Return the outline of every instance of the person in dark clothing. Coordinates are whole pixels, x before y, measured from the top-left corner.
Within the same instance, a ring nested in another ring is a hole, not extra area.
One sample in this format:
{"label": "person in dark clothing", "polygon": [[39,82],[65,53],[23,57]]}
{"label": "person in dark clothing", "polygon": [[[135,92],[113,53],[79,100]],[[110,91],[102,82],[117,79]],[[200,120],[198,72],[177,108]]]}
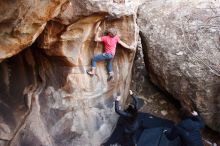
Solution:
{"label": "person in dark clothing", "polygon": [[139,127],[139,123],[137,119],[138,113],[138,109],[137,111],[138,104],[137,97],[133,95],[133,93],[130,89],[130,94],[133,100],[131,104],[129,104],[128,108],[125,110],[120,110],[119,106],[119,102],[121,98],[121,96],[120,95],[116,97],[115,106],[115,112],[121,116],[123,120],[124,138],[124,140],[126,144],[125,146],[135,146],[137,142],[136,141],[136,131],[137,131]]}
{"label": "person in dark clothing", "polygon": [[200,129],[204,128],[204,124],[203,121],[196,111],[193,111],[192,113],[188,110],[184,108],[180,110],[182,121],[178,124],[174,126],[171,130],[172,131],[164,131],[166,136],[169,140],[173,140],[177,137],[179,136],[182,142],[182,146],[204,146],[202,140]]}

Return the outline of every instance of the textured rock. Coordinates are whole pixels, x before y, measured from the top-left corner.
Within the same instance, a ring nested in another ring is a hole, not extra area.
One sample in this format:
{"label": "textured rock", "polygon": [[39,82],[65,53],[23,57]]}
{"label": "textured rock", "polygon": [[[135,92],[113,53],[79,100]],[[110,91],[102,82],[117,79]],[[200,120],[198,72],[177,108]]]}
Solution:
{"label": "textured rock", "polygon": [[[0,83],[1,102],[4,109],[0,109],[1,116],[0,127],[1,125],[0,133],[1,139],[5,139],[10,146],[59,146],[63,145],[68,146],[99,146],[111,133],[117,120],[117,115],[114,111],[113,105],[114,97],[118,91],[122,93],[124,103],[130,85],[131,71],[134,56],[134,52],[130,52],[121,46],[117,46],[117,51],[113,63],[113,69],[115,73],[115,78],[112,82],[107,82],[107,74],[104,61],[97,64],[97,75],[93,77],[88,76],[85,71],[89,68],[92,56],[103,51],[103,44],[94,42],[94,28],[97,21],[103,20],[101,26],[103,33],[106,28],[113,26],[119,29],[119,35],[122,40],[130,45],[135,45],[137,36],[136,17],[137,3],[125,1],[95,1],[71,1],[71,3],[65,3],[61,9],[59,16],[47,22],[45,28],[34,44],[29,48],[23,51],[17,55],[3,61],[0,65],[0,78],[4,81]],[[6,58],[17,53],[16,51],[8,56],[4,54],[2,58]],[[26,28],[32,28],[32,25],[27,21]],[[105,20],[107,14],[115,15]],[[73,8],[66,8],[71,5]],[[26,48],[19,48],[21,50]]]}
{"label": "textured rock", "polygon": [[60,8],[65,1],[68,1],[66,0],[52,0],[54,1],[47,0],[41,1],[43,0],[21,0],[23,1],[15,0],[4,0],[0,2],[0,57],[0,61],[1,61],[6,58],[10,57],[16,54],[33,43],[38,36],[43,30],[46,24],[46,22],[54,17],[59,14],[60,10]]}
{"label": "textured rock", "polygon": [[64,6],[62,8],[62,13],[59,14],[56,20],[57,20],[64,24],[68,24],[72,23],[77,20],[84,17],[89,16],[93,14],[107,14],[111,16],[111,18],[119,18],[123,16],[129,16],[135,14],[136,14],[137,8],[137,7],[141,1],[139,0],[134,1],[132,0],[82,0],[70,0],[70,2]]}
{"label": "textured rock", "polygon": [[219,6],[220,4],[220,0],[205,0],[191,1],[183,0],[179,1],[169,0],[164,1],[158,0],[151,0],[153,1],[148,1],[141,6],[138,12],[138,24],[140,27],[142,42],[144,46],[145,61],[152,81],[162,89],[166,91],[179,100],[180,100],[182,105],[191,107],[195,105],[200,112],[208,126],[220,132],[220,112],[219,114],[220,106],[220,96],[219,92],[220,84],[220,66],[218,66],[220,63],[219,41],[220,19],[219,20],[220,12]]}
{"label": "textured rock", "polygon": [[[34,75],[33,71],[30,66],[33,63],[30,55],[28,62],[25,60],[23,55],[22,55],[11,58],[10,60],[7,60],[0,64],[0,72],[1,70],[0,76],[1,80],[0,87],[1,92],[0,93],[0,102],[1,106],[0,110],[1,116],[0,127],[0,136],[2,140],[9,140],[13,138],[14,134],[19,126],[23,121],[28,110],[27,102],[27,97],[23,95],[24,90],[28,88],[31,90],[31,83],[33,87],[35,83],[36,84],[33,79]],[[28,75],[26,74],[28,71]]]}
{"label": "textured rock", "polygon": [[[132,69],[132,72],[131,89],[139,98],[139,111],[142,112],[146,112],[155,115],[155,116],[171,120],[177,122],[179,121],[178,112],[179,103],[174,99],[173,98],[166,95],[162,92],[153,84],[152,84],[148,75],[148,71],[146,69],[144,59],[143,50],[141,42],[141,40],[139,37],[134,61]],[[161,111],[167,111],[167,112],[166,116],[165,114],[163,115]],[[131,98],[128,98],[126,102],[131,102]]]}

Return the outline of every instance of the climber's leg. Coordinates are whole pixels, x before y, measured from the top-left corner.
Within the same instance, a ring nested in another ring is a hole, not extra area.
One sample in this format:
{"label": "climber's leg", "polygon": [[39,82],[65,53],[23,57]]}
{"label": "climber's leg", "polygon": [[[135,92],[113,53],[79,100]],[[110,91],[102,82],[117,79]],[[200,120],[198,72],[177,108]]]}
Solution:
{"label": "climber's leg", "polygon": [[112,80],[114,77],[114,73],[112,72],[114,71],[110,72],[109,73],[107,80],[108,81]]}
{"label": "climber's leg", "polygon": [[96,62],[99,61],[110,59],[111,56],[112,58],[112,55],[110,54],[102,53],[104,54],[99,54],[93,57],[92,62],[91,63],[92,67],[91,71],[87,71],[88,74],[90,75],[94,75],[95,74]]}
{"label": "climber's leg", "polygon": [[108,81],[112,80],[114,75],[112,67],[113,55],[112,58],[110,57],[112,59],[108,59],[107,61],[107,65],[108,77],[107,81]]}

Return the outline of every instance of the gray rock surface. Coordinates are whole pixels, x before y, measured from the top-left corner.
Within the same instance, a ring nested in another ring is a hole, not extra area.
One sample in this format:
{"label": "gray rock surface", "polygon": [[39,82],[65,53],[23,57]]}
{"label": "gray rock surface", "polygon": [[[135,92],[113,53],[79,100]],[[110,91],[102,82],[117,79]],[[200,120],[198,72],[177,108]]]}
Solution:
{"label": "gray rock surface", "polygon": [[196,107],[201,114],[208,126],[215,130],[220,131],[220,112],[219,114],[220,106],[220,95],[219,91],[220,87],[220,45],[219,40],[220,36],[219,32],[220,28],[220,0],[196,0],[198,1],[178,0],[150,0],[141,5],[138,11],[138,23],[140,30],[145,57],[145,62],[152,82],[169,93],[175,98],[179,100],[183,106],[188,106],[189,108]]}

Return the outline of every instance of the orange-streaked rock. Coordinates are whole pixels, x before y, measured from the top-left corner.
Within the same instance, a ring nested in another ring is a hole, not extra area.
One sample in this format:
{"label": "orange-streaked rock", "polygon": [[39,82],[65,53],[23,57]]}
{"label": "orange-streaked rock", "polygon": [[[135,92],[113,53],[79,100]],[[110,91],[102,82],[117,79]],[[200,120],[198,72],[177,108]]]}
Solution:
{"label": "orange-streaked rock", "polygon": [[[3,116],[3,121],[0,126],[8,133],[0,132],[0,136],[8,136],[6,140],[10,140],[10,146],[40,145],[51,146],[96,145],[100,145],[111,133],[117,121],[117,115],[114,110],[113,101],[117,92],[121,92],[124,102],[130,86],[131,74],[131,70],[135,53],[131,52],[119,45],[113,62],[113,68],[115,75],[115,79],[107,83],[107,74],[105,62],[98,62],[96,74],[93,78],[86,74],[86,70],[89,69],[92,57],[98,53],[102,53],[103,49],[103,44],[94,42],[95,28],[96,21],[103,20],[101,25],[102,31],[110,27],[116,27],[119,31],[119,35],[122,40],[129,45],[136,45],[138,32],[136,24],[136,13],[138,2],[126,1],[121,0],[105,2],[96,0],[84,1],[71,1],[72,8],[67,8],[71,3],[65,3],[62,7],[61,13],[56,18],[49,20],[40,35],[36,35],[37,41],[31,47],[12,57],[4,60],[0,65],[0,78],[3,80],[0,85],[1,97],[1,101],[8,110],[8,116]],[[106,15],[115,15],[104,20]],[[14,123],[6,122],[13,118]],[[41,11],[44,11],[44,6]]]}
{"label": "orange-streaked rock", "polygon": [[66,0],[57,0],[51,1],[47,0],[41,1],[43,0],[26,0],[20,1],[14,0],[11,0],[7,1],[1,1],[0,4],[0,57],[0,61],[1,61],[6,58],[10,57],[18,53],[22,50],[31,45],[36,39],[43,30],[46,25],[47,21],[59,14],[62,5]]}

